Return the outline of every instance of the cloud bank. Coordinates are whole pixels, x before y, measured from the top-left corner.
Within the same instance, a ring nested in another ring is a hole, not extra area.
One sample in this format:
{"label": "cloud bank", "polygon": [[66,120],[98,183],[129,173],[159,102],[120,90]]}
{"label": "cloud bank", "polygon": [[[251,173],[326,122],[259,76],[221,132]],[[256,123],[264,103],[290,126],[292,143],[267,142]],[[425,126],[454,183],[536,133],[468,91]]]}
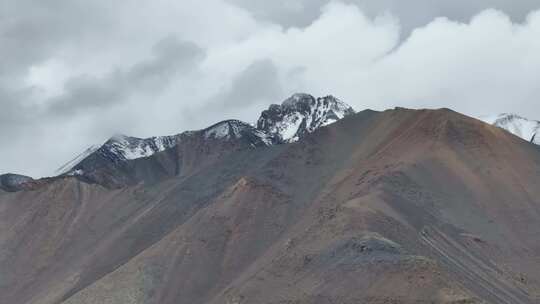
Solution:
{"label": "cloud bank", "polygon": [[472,115],[513,112],[540,120],[538,71],[540,67],[540,16],[533,1],[522,1],[511,6],[502,1],[449,2],[401,1],[314,1],[281,2],[228,0],[183,1],[159,0],[149,2],[125,1],[120,4],[107,1],[44,1],[10,0],[0,4],[0,77],[0,172],[14,172],[38,176],[47,175],[91,144],[99,143],[116,133],[143,136],[174,134],[185,130],[202,128],[221,119],[232,118],[253,121],[261,110],[295,92],[307,92],[317,95],[334,94],[359,110],[368,108],[380,110],[397,106],[438,108],[447,107]]}

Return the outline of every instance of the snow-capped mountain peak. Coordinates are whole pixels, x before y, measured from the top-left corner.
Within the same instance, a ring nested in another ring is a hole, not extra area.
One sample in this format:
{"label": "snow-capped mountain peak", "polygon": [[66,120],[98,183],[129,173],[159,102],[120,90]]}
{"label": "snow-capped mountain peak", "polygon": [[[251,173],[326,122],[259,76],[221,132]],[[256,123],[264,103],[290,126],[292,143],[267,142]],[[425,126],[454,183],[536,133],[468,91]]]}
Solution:
{"label": "snow-capped mountain peak", "polygon": [[80,163],[93,154],[98,154],[114,163],[152,156],[154,154],[165,150],[175,146],[177,141],[177,136],[167,136],[153,137],[144,139],[140,138],[127,136],[122,134],[116,134],[109,139],[102,145],[93,145],[87,149],[82,153],[61,167],[55,172],[59,175],[65,174],[72,175],[80,175],[84,173],[83,170],[77,168]]}
{"label": "snow-capped mountain peak", "polygon": [[281,105],[274,104],[262,113],[257,123],[257,128],[265,132],[274,136],[278,142],[288,143],[297,141],[306,134],[311,133],[317,129],[337,121],[348,115],[354,114],[354,110],[347,104],[332,96],[329,96],[316,98],[311,95],[302,93],[298,93],[283,101]]}
{"label": "snow-capped mountain peak", "polygon": [[144,139],[122,135],[114,135],[97,151],[111,157],[116,160],[122,161],[148,157],[158,152],[163,151],[176,145],[176,136],[165,136],[153,137]]}
{"label": "snow-capped mountain peak", "polygon": [[346,116],[354,114],[354,110],[347,104],[332,96],[316,98],[311,95],[298,93],[283,101],[281,105],[274,104],[261,114],[256,126],[237,120],[226,120],[199,131],[188,131],[177,135],[153,137],[145,139],[118,134],[112,137],[100,146],[92,146],[57,170],[57,174],[76,175],[83,175],[88,173],[86,168],[93,168],[88,162],[93,163],[96,158],[105,159],[109,162],[117,163],[142,158],[146,158],[179,145],[183,138],[195,136],[210,142],[215,140],[235,142],[239,141],[251,147],[260,147],[294,142],[319,128],[330,124]]}
{"label": "snow-capped mountain peak", "polygon": [[504,113],[498,115],[481,117],[480,119],[485,122],[504,129],[510,132],[515,135],[535,144],[540,144],[540,136],[536,136],[540,131],[540,121],[532,120],[525,118],[515,114]]}
{"label": "snow-capped mountain peak", "polygon": [[205,139],[239,139],[244,138],[250,141],[252,145],[257,146],[262,146],[260,145],[268,146],[272,144],[272,140],[271,136],[247,123],[237,120],[227,120],[218,123],[204,130],[203,131]]}

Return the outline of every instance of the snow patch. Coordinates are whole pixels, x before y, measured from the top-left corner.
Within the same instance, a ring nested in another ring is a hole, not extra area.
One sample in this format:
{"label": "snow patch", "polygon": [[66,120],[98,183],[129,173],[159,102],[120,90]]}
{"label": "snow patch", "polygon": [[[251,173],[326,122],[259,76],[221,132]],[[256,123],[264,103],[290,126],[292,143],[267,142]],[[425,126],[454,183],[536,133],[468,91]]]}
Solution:
{"label": "snow patch", "polygon": [[297,134],[304,117],[298,113],[294,113],[285,117],[282,122],[278,123],[275,129],[281,136],[283,140],[290,141],[297,141],[298,139]]}
{"label": "snow patch", "polygon": [[228,123],[222,123],[213,127],[212,127],[205,132],[205,137],[206,139],[211,138],[229,138],[229,136],[230,128]]}
{"label": "snow patch", "polygon": [[299,140],[303,135],[314,132],[318,128],[332,124],[348,115],[354,114],[354,110],[347,104],[332,96],[329,96],[316,98],[308,94],[298,93],[283,101],[281,105],[271,105],[267,110],[263,112],[257,123],[257,128],[277,137],[279,142],[291,143]]}
{"label": "snow patch", "polygon": [[504,113],[498,115],[481,117],[480,120],[498,127],[502,128],[519,137],[525,140],[536,144],[540,144],[540,139],[537,135],[540,130],[540,121],[531,120],[520,116],[515,114],[510,114]]}
{"label": "snow patch", "polygon": [[172,136],[155,137],[144,139],[119,135],[117,135],[110,139],[102,148],[106,147],[106,149],[119,157],[123,160],[131,160],[141,158],[149,157],[156,153],[161,152],[176,145],[176,139]]}

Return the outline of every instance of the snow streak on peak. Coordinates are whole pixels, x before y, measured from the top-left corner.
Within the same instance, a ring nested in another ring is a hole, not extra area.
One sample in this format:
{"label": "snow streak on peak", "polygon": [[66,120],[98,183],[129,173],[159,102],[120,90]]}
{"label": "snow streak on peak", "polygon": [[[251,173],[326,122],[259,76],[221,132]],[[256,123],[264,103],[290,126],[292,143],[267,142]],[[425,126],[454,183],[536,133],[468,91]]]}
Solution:
{"label": "snow streak on peak", "polygon": [[205,138],[232,139],[231,138],[237,139],[241,136],[240,131],[243,129],[251,127],[247,124],[237,120],[226,120],[228,121],[223,121],[216,124],[206,129],[204,133]]}
{"label": "snow streak on peak", "polygon": [[207,139],[238,139],[245,138],[251,141],[251,144],[255,146],[263,145],[268,146],[272,144],[271,137],[267,134],[257,129],[251,125],[238,120],[228,120],[216,124],[204,130],[204,137]]}
{"label": "snow streak on peak", "polygon": [[297,141],[303,136],[314,131],[319,128],[330,124],[339,120],[348,115],[354,114],[354,110],[347,104],[332,96],[329,96],[316,98],[309,94],[297,93],[287,99],[280,105],[271,105],[268,110],[263,112],[257,123],[257,128],[276,137],[278,142],[288,143]]}
{"label": "snow streak on peak", "polygon": [[85,173],[80,169],[76,169],[77,165],[93,154],[99,154],[114,162],[118,162],[147,157],[175,146],[177,139],[175,136],[167,136],[153,137],[144,139],[117,134],[113,136],[102,145],[93,145],[55,171],[56,175],[82,175]]}
{"label": "snow streak on peak", "polygon": [[514,114],[503,113],[495,116],[489,116],[480,118],[485,122],[504,129],[510,132],[515,135],[535,144],[540,144],[540,135],[537,136],[540,130],[540,121],[531,120],[518,115]]}
{"label": "snow streak on peak", "polygon": [[122,161],[148,157],[158,152],[163,151],[176,145],[176,136],[163,136],[144,139],[122,135],[115,135],[110,139],[101,147],[99,148],[98,152],[107,154],[109,156],[114,156],[117,160]]}

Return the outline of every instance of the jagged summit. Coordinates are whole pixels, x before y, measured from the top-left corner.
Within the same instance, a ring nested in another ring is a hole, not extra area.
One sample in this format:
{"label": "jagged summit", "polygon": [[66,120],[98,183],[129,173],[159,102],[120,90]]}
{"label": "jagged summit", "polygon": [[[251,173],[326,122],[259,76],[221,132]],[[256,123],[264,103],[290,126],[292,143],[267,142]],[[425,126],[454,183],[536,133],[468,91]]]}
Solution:
{"label": "jagged summit", "polygon": [[148,157],[160,152],[176,147],[183,138],[197,136],[202,136],[205,140],[232,141],[242,141],[249,147],[258,147],[295,142],[305,135],[314,131],[319,128],[330,124],[346,116],[355,113],[352,108],[335,97],[331,96],[316,98],[309,94],[297,93],[284,101],[279,105],[272,105],[260,115],[256,127],[238,120],[227,120],[219,122],[205,129],[198,131],[189,131],[171,136],[162,136],[147,138],[140,138],[128,136],[121,134],[114,135],[101,146],[92,146],[57,170],[57,174],[80,175],[84,174],[86,168],[92,168],[96,166],[87,164],[81,165],[82,162],[94,161],[97,155],[100,161],[107,160],[112,163],[116,163]]}
{"label": "jagged summit", "polygon": [[481,117],[480,119],[485,122],[504,129],[515,135],[535,144],[540,144],[540,136],[537,136],[540,130],[540,121],[532,120],[523,117],[516,114],[508,113],[503,113],[498,115]]}
{"label": "jagged summit", "polygon": [[312,132],[321,127],[332,123],[348,115],[354,114],[354,110],[347,104],[332,96],[321,97],[317,98],[311,95],[302,93],[298,93],[283,101],[281,105],[274,104],[262,113],[257,123],[257,128],[269,134],[273,135],[278,143],[288,143],[297,141],[304,135]]}

